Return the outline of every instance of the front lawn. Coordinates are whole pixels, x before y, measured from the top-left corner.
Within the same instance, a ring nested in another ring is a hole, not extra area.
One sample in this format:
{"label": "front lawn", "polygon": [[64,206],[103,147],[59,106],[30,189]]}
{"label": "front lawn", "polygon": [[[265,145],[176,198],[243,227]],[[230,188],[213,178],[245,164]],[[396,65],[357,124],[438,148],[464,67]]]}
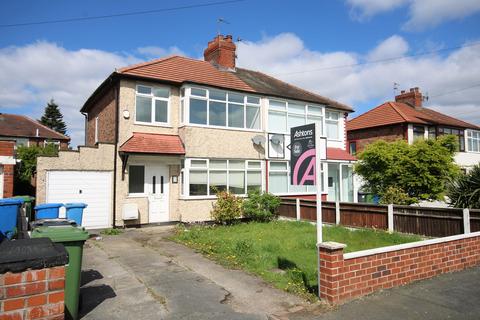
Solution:
{"label": "front lawn", "polygon": [[[229,226],[195,226],[187,228],[179,226],[173,240],[177,241],[195,249],[218,262],[230,268],[240,268],[260,276],[265,280],[282,289],[309,297],[317,292],[316,226],[306,222],[281,221],[266,223],[241,223]],[[333,241],[348,244],[344,252],[349,252],[410,242],[421,240],[421,237],[381,231],[368,229],[350,230],[339,226],[323,227],[324,241]]]}

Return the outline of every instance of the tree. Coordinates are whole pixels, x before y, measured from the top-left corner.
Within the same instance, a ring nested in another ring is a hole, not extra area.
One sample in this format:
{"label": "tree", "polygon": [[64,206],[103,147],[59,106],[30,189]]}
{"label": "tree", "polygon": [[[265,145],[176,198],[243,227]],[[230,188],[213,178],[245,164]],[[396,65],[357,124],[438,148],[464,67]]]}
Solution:
{"label": "tree", "polygon": [[419,140],[410,145],[405,141],[401,140],[393,142],[378,141],[368,146],[358,157],[360,161],[355,165],[355,172],[362,176],[364,183],[364,187],[367,191],[389,199],[395,199],[392,195],[393,189],[400,193],[404,193],[401,198],[401,203],[413,203],[423,200],[434,200],[441,199],[446,190],[446,185],[449,180],[459,174],[460,170],[454,162],[454,155],[458,147],[455,136],[442,136],[437,139]]}
{"label": "tree", "polygon": [[448,186],[448,190],[447,194],[450,199],[450,202],[453,206],[461,208],[476,208],[480,209],[480,163],[475,165],[471,171],[466,174],[460,176],[456,179],[452,180]]}
{"label": "tree", "polygon": [[60,133],[65,135],[67,130],[65,122],[63,120],[63,116],[60,111],[59,107],[52,98],[45,108],[44,114],[39,121],[42,124]]}
{"label": "tree", "polygon": [[29,147],[25,146],[19,146],[17,149],[17,158],[21,162],[15,166],[15,189],[17,194],[30,194],[34,195],[34,191],[31,184],[32,178],[36,172],[36,165],[38,156],[54,156],[58,154],[58,149],[56,145],[52,144],[48,144],[44,147],[32,146]]}

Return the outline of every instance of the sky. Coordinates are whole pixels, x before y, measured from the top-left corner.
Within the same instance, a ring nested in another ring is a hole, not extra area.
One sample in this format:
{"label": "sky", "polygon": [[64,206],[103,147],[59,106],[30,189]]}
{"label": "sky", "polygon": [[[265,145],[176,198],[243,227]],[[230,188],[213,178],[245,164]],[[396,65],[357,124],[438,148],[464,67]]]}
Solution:
{"label": "sky", "polygon": [[[224,1],[220,0],[134,1],[92,0],[74,1],[32,0],[0,1],[0,112],[22,114],[39,119],[49,99],[54,99],[61,108],[74,146],[84,143],[84,118],[79,111],[86,99],[111,72],[123,66],[172,54],[178,54],[200,59],[207,44],[218,32],[232,35],[237,42],[237,66],[261,71],[306,89],[350,105],[355,109],[354,117],[386,101],[393,100],[396,91],[417,87],[429,98],[423,105],[458,118],[480,125],[480,0],[346,0],[318,1],[242,0]],[[115,15],[140,11],[151,13],[127,15],[97,19],[92,17]],[[74,18],[81,20],[59,23],[36,23]],[[218,24],[219,17],[227,22]]]}

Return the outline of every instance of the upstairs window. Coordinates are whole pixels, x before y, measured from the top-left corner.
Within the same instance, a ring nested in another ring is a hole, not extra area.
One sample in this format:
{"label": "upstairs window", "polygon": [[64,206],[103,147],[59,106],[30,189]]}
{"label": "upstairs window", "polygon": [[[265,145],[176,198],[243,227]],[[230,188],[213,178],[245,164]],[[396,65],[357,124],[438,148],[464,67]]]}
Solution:
{"label": "upstairs window", "polygon": [[480,152],[480,131],[468,130],[467,133],[467,141],[468,151],[471,152]]}
{"label": "upstairs window", "polygon": [[189,123],[194,124],[218,127],[224,127],[257,130],[261,130],[260,98],[252,96],[236,93],[213,89],[190,88],[189,107]]}
{"label": "upstairs window", "polygon": [[268,132],[277,133],[289,134],[292,127],[294,127],[312,123],[317,123],[320,128],[320,134],[323,134],[323,107],[319,106],[313,106],[300,103],[270,99],[269,101],[268,120]]}
{"label": "upstairs window", "polygon": [[340,127],[339,122],[341,118],[341,116],[339,112],[330,111],[326,111],[325,121],[326,129],[326,133],[327,139],[336,140],[340,140]]}
{"label": "upstairs window", "polygon": [[169,124],[169,103],[170,89],[163,87],[151,87],[137,84],[136,94],[135,121],[139,123],[158,124]]}

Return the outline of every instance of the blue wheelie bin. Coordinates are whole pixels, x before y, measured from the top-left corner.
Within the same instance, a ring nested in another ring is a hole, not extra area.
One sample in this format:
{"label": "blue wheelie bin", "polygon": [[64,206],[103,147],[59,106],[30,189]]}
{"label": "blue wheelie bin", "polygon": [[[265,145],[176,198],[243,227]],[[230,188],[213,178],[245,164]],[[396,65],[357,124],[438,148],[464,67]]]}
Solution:
{"label": "blue wheelie bin", "polygon": [[74,220],[77,224],[78,226],[82,226],[83,212],[85,207],[86,209],[87,205],[88,204],[82,203],[67,203],[65,204],[66,212],[66,218],[70,220]]}
{"label": "blue wheelie bin", "polygon": [[24,203],[23,199],[16,199],[8,198],[6,199],[0,199],[0,241],[4,239],[4,238],[11,239],[15,233],[16,228],[17,224],[17,219],[19,215],[19,209]]}
{"label": "blue wheelie bin", "polygon": [[36,220],[43,219],[55,219],[59,217],[59,209],[64,205],[61,203],[44,203],[46,204],[42,204],[35,206],[34,211],[35,209],[35,218]]}

